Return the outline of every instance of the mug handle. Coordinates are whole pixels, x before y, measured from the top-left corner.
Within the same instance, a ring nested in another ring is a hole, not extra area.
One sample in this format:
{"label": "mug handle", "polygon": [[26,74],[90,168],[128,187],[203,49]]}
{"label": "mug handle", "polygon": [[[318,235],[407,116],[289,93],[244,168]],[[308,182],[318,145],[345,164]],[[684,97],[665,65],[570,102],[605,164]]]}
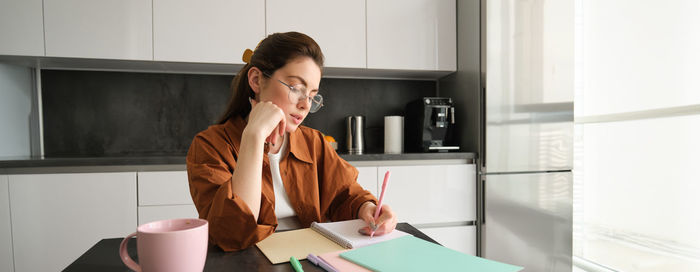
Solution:
{"label": "mug handle", "polygon": [[137,235],[137,231],[124,238],[120,245],[120,249],[119,251],[122,262],[128,267],[133,270],[137,272],[141,272],[142,270],[140,266],[135,262],[131,259],[127,252],[127,245],[129,240]]}

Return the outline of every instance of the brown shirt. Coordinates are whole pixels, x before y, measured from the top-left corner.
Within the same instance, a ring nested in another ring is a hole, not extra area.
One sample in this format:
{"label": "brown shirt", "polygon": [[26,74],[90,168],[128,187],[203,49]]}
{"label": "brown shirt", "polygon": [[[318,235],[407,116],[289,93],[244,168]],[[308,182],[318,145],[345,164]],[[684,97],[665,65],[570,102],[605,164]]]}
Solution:
{"label": "brown shirt", "polygon": [[[186,160],[191,195],[201,218],[208,220],[210,240],[226,251],[233,251],[248,248],[272,234],[277,226],[277,219],[274,213],[275,199],[269,163],[266,150],[263,156],[262,179],[262,192],[259,216],[256,222],[251,211],[245,202],[231,191],[232,174],[235,169],[242,132],[248,122],[239,117],[235,117],[220,125],[214,125],[196,135],[190,147]],[[338,155],[323,138],[319,131],[300,125],[297,130],[289,134],[289,152],[280,163],[280,171],[291,205],[303,226],[308,227],[313,221],[320,222],[346,220],[356,218],[360,206],[367,201],[376,202],[376,198],[356,182],[358,171]]]}

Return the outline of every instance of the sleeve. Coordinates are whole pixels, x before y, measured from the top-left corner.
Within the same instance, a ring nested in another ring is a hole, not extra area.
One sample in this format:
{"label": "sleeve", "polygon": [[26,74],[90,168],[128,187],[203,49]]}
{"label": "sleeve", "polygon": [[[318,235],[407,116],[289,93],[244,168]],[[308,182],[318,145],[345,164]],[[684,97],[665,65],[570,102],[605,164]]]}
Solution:
{"label": "sleeve", "polygon": [[232,155],[230,159],[231,167],[224,160],[221,155],[211,143],[199,134],[193,141],[188,152],[186,162],[191,195],[194,203],[199,213],[199,217],[209,222],[209,239],[225,251],[235,251],[245,249],[262,240],[274,232],[274,222],[264,222],[263,210],[261,207],[258,223],[256,222],[252,213],[248,206],[243,200],[232,193],[231,188],[231,182],[232,172],[235,167],[235,160]]}
{"label": "sleeve", "polygon": [[366,190],[357,182],[358,170],[340,157],[332,147],[323,138],[320,134],[322,148],[321,151],[319,170],[320,174],[321,195],[326,196],[329,204],[326,213],[326,217],[333,221],[356,219],[361,205],[368,201],[377,203],[376,197]]}

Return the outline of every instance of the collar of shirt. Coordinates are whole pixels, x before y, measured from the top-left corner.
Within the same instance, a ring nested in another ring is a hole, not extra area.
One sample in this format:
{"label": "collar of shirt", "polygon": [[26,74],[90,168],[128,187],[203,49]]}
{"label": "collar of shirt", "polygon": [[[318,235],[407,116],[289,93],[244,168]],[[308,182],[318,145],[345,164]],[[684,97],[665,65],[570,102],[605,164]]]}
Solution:
{"label": "collar of shirt", "polygon": [[[306,143],[307,139],[302,131],[302,126],[300,126],[295,131],[289,134],[289,152],[298,160],[308,163],[313,163],[310,155],[309,144]],[[243,130],[247,124],[247,121],[239,116],[229,119],[225,124],[225,130],[236,153],[238,153]]]}

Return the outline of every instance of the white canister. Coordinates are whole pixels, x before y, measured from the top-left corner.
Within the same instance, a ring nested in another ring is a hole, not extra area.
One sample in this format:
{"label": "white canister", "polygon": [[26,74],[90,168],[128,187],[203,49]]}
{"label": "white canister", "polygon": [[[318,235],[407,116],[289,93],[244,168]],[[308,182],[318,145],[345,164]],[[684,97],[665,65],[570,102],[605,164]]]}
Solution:
{"label": "white canister", "polygon": [[384,116],[384,154],[398,154],[403,153],[404,131],[404,116]]}

